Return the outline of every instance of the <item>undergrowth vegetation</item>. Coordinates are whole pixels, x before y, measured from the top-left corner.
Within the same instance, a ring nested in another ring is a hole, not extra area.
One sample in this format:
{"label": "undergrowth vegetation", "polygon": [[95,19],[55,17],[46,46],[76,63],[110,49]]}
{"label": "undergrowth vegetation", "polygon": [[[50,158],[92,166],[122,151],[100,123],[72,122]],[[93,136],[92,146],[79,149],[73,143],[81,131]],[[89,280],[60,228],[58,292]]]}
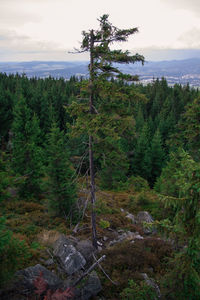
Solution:
{"label": "undergrowth vegetation", "polygon": [[[105,42],[107,37],[113,33],[115,38],[121,39],[129,31],[119,31],[108,22],[106,14],[101,19],[102,32],[95,31],[97,42],[110,27],[112,32],[108,32],[101,45],[95,45],[98,75],[94,82],[94,106],[90,107],[88,100],[91,95],[91,85],[87,79],[73,77],[69,80],[48,78],[43,79],[29,78],[25,76],[0,74],[0,105],[1,109],[0,128],[0,287],[7,287],[16,270],[30,266],[50,258],[47,251],[61,234],[72,235],[78,239],[91,239],[91,215],[95,216],[98,241],[102,242],[102,251],[107,257],[102,265],[114,284],[98,270],[103,287],[102,295],[107,299],[154,299],[153,292],[141,274],[145,274],[159,285],[163,299],[193,300],[200,299],[200,206],[199,202],[200,188],[200,128],[199,91],[186,86],[175,85],[170,88],[164,78],[147,85],[126,83],[130,77],[119,73],[119,80],[114,77],[108,80],[109,74],[117,70],[111,66],[111,52]],[[144,224],[135,221],[139,212],[148,211],[155,221],[151,224]],[[94,169],[90,169],[88,139],[89,135],[94,153]],[[96,182],[92,184],[97,201],[91,203],[90,184],[92,177],[91,173],[96,176]],[[82,32],[85,37],[82,48],[89,47],[90,33]],[[120,50],[113,53],[121,60],[127,59],[127,55]],[[116,240],[122,235],[127,236],[125,241]],[[103,65],[107,60],[109,65]],[[135,57],[140,61],[142,57]],[[105,68],[99,71],[98,67]],[[131,238],[135,234],[137,238]],[[147,225],[150,231],[146,230]]]}

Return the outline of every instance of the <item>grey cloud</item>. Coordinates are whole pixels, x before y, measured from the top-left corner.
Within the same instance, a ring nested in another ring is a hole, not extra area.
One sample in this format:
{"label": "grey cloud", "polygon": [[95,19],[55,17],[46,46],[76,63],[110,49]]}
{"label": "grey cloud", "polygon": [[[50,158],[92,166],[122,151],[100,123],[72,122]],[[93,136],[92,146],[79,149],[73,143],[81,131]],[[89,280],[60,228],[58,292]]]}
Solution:
{"label": "grey cloud", "polygon": [[0,0],[0,13],[1,27],[5,27],[11,25],[11,26],[14,25],[15,26],[22,25],[28,22],[38,22],[42,19],[40,16],[27,11],[23,11],[21,8],[23,7],[23,3],[25,2],[19,1],[17,4],[17,1],[11,0],[6,0],[8,1],[2,0]]}
{"label": "grey cloud", "polygon": [[12,31],[0,30],[0,61],[20,61],[43,60],[84,60],[84,56],[76,57],[67,53],[67,49],[60,48],[58,44],[51,42],[44,41],[40,40],[32,40],[30,37],[16,34],[16,32]]}
{"label": "grey cloud", "polygon": [[19,51],[25,52],[30,51],[46,51],[50,49],[57,49],[60,47],[56,43],[38,40],[34,40],[29,37],[30,36],[20,35],[15,32],[16,31],[6,30],[0,30],[0,48],[2,49],[6,49],[10,50],[15,49]]}
{"label": "grey cloud", "polygon": [[183,33],[179,38],[178,40],[181,42],[183,42],[187,47],[194,48],[200,48],[200,29],[196,28],[192,28],[192,29],[188,31]]}
{"label": "grey cloud", "polygon": [[196,14],[198,14],[200,17],[200,1],[198,0],[163,0],[164,3],[167,3],[176,8],[182,9],[186,9],[190,10]]}

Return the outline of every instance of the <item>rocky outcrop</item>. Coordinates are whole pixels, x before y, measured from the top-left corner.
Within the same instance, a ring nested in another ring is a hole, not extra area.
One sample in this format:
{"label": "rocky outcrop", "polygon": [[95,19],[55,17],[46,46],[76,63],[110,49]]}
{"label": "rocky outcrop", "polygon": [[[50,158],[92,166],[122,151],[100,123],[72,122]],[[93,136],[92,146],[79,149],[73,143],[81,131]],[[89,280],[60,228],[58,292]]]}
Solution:
{"label": "rocky outcrop", "polygon": [[34,266],[26,268],[26,269],[16,272],[16,288],[24,294],[32,294],[35,289],[34,282],[40,275],[41,274],[45,281],[48,285],[49,289],[55,289],[59,287],[62,283],[58,276],[41,265],[39,264],[38,264]]}
{"label": "rocky outcrop", "polygon": [[136,220],[137,218],[137,224],[141,224],[143,228],[144,233],[147,234],[151,234],[156,232],[155,228],[153,227],[151,227],[145,226],[145,223],[148,224],[152,223],[154,221],[151,215],[146,211],[140,211],[137,215]]}
{"label": "rocky outcrop", "polygon": [[95,251],[95,250],[91,241],[89,240],[83,240],[79,241],[76,245],[77,252],[78,251],[79,251],[85,259],[87,263],[91,263],[91,262],[93,258],[93,254]]}
{"label": "rocky outcrop", "polygon": [[[66,291],[70,287],[75,287],[72,289],[73,293],[73,299],[78,300],[87,300],[96,295],[102,290],[101,283],[97,274],[94,270],[86,276],[81,282],[78,278],[82,278],[84,266],[91,260],[94,249],[91,242],[87,240],[79,241],[75,239],[66,238],[63,234],[55,243],[53,253],[54,257],[53,261],[55,267],[55,262],[59,263],[63,270],[62,276],[65,275],[67,279],[62,280],[54,273],[50,271],[43,266],[39,264],[36,265],[17,272],[15,285],[18,289],[19,292],[23,295],[34,295],[36,288],[35,282],[37,281],[40,276],[45,283],[45,285],[52,293],[61,289],[61,291]],[[77,278],[80,282],[78,286],[76,286]],[[51,268],[52,266],[52,260],[51,262]]]}
{"label": "rocky outcrop", "polygon": [[97,274],[95,271],[92,271],[87,278],[86,282],[85,282],[83,287],[76,289],[75,294],[74,300],[87,300],[96,295],[100,292],[102,288],[101,283]]}
{"label": "rocky outcrop", "polygon": [[85,259],[79,251],[77,251],[75,247],[71,244],[69,239],[65,238],[65,236],[61,236],[56,242],[54,246],[54,253],[53,251],[54,256],[58,259],[63,270],[69,275],[71,275],[78,271],[84,267],[86,263]]}
{"label": "rocky outcrop", "polygon": [[143,223],[141,222],[152,223],[154,221],[151,215],[146,211],[140,211],[137,215],[137,223]]}
{"label": "rocky outcrop", "polygon": [[134,225],[135,224],[137,223],[136,219],[134,215],[130,213],[127,213],[126,218],[130,219]]}
{"label": "rocky outcrop", "polygon": [[108,246],[111,246],[117,243],[124,242],[122,241],[128,240],[132,242],[134,242],[134,240],[143,239],[143,237],[137,232],[126,231],[121,229],[122,230],[119,230],[117,235],[116,238],[108,243]]}

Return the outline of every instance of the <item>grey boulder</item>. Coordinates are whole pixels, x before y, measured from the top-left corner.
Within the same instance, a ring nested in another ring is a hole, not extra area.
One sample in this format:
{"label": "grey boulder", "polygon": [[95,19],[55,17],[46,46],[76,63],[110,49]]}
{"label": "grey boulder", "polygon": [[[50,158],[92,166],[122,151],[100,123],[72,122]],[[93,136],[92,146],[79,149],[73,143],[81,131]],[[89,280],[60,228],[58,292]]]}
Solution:
{"label": "grey boulder", "polygon": [[76,249],[71,243],[70,245],[70,240],[62,236],[55,242],[54,249],[54,253],[53,251],[54,256],[58,259],[63,270],[69,275],[71,275],[83,268],[86,263],[86,261],[82,254],[78,251]]}
{"label": "grey boulder", "polygon": [[95,248],[93,246],[92,242],[89,240],[82,240],[78,242],[76,246],[76,250],[81,253],[84,258],[85,258],[86,262],[90,262],[91,261],[93,257],[93,253],[95,252]]}
{"label": "grey boulder", "polygon": [[129,212],[126,216],[126,218],[130,219],[134,225],[135,223],[136,225],[136,220],[134,215],[130,213]]}
{"label": "grey boulder", "polygon": [[34,284],[34,282],[41,274],[50,289],[52,289],[56,288],[61,285],[62,281],[53,273],[38,263],[37,265],[30,267],[27,268],[23,270],[16,272],[16,287],[24,294],[28,294],[34,290],[35,289]]}
{"label": "grey boulder", "polygon": [[143,226],[143,230],[145,234],[150,234],[155,232],[156,231],[155,228],[152,228],[147,226],[146,227],[144,223],[150,224],[150,223],[154,222],[154,221],[151,215],[146,211],[140,211],[137,215],[137,223],[142,224]]}
{"label": "grey boulder", "polygon": [[96,272],[94,271],[92,271],[88,276],[86,281],[84,284],[84,286],[79,289],[76,289],[75,294],[75,300],[87,300],[91,298],[92,297],[96,296],[102,289],[101,283],[99,278]]}

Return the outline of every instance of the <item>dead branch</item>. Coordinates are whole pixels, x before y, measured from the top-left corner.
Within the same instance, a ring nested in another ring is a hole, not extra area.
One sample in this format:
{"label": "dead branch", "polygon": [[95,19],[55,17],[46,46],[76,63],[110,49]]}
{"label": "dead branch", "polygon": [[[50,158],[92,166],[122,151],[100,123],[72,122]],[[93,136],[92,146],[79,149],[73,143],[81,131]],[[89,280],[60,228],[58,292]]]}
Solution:
{"label": "dead branch", "polygon": [[74,288],[83,278],[84,278],[95,268],[96,268],[97,265],[100,265],[98,264],[106,258],[106,256],[104,255],[94,263],[87,271],[83,273],[83,275],[78,278],[73,285]]}
{"label": "dead branch", "polygon": [[[119,284],[115,282],[114,282],[105,271],[101,265],[100,264],[99,262],[98,265],[98,266],[104,274],[111,282],[112,284],[117,285]],[[93,253],[93,257],[97,263],[97,260],[94,254]]]}
{"label": "dead branch", "polygon": [[66,53],[71,54],[78,54],[83,53],[89,51],[87,50],[80,50],[76,48],[74,48],[74,51],[69,51]]}
{"label": "dead branch", "polygon": [[95,107],[94,105],[92,106],[96,114],[100,114],[99,113]]}
{"label": "dead branch", "polygon": [[[85,215],[85,211],[86,211],[89,199],[89,194],[85,202],[85,205],[84,206],[82,215],[81,219],[82,221]],[[78,231],[79,226],[80,224],[80,220],[75,226],[73,230],[73,233],[77,233]]]}

